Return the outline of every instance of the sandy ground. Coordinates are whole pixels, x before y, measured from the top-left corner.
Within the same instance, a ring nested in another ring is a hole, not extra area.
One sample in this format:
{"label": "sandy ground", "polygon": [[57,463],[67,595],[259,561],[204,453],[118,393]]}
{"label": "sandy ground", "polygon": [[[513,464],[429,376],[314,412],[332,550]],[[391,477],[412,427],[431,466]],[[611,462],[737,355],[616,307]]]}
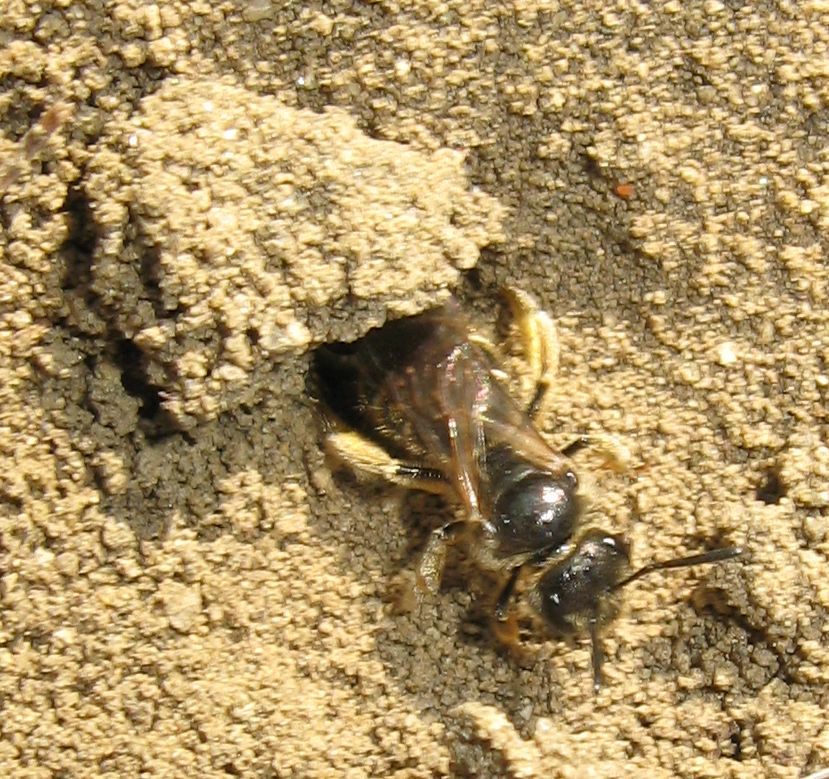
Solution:
{"label": "sandy ground", "polygon": [[[0,495],[0,776],[799,777],[829,765],[829,576],[827,229],[829,225],[829,5],[825,2],[488,2],[336,3],[208,2],[5,2],[0,13],[0,371]],[[722,543],[745,544],[745,561],[655,577],[631,593],[623,616],[607,633],[607,685],[592,695],[587,642],[534,641],[521,664],[472,629],[479,593],[464,575],[450,572],[442,593],[418,606],[402,597],[416,564],[418,499],[330,473],[305,385],[309,350],[327,340],[355,338],[386,318],[420,311],[454,289],[484,327],[494,322],[497,287],[507,282],[532,291],[558,322],[564,354],[545,429],[556,444],[583,430],[614,434],[633,452],[628,473],[603,471],[588,451],[579,462],[597,481],[591,520],[629,535],[637,563]]]}

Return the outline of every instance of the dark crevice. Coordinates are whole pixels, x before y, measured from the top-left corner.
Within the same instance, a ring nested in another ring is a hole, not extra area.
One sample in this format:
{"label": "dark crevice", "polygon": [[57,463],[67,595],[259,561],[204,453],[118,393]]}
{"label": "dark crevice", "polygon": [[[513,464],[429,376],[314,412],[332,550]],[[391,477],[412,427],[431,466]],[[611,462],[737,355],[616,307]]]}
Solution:
{"label": "dark crevice", "polygon": [[98,242],[98,233],[89,201],[82,189],[73,186],[68,192],[63,209],[68,217],[68,233],[62,248],[66,264],[61,287],[66,291],[74,291],[81,295],[89,302],[93,295],[91,288],[92,260]]}
{"label": "dark crevice", "polygon": [[756,499],[768,505],[774,505],[779,504],[780,500],[787,495],[787,487],[782,478],[779,466],[775,465],[768,468],[763,475],[763,479],[756,489]]}
{"label": "dark crevice", "polygon": [[[146,357],[132,340],[124,337],[109,311],[101,304],[93,288],[93,264],[99,238],[99,232],[89,198],[82,187],[71,187],[63,207],[69,222],[68,234],[61,250],[65,266],[61,285],[68,298],[83,301],[81,308],[86,308],[106,323],[106,331],[102,334],[85,332],[85,324],[70,317],[62,323],[71,332],[85,338],[93,337],[97,343],[96,354],[107,354],[121,371],[121,383],[127,394],[140,401],[139,415],[145,435],[152,440],[181,433],[174,419],[162,408],[163,395],[162,388],[148,379]],[[144,249],[139,272],[147,299],[151,301],[158,315],[170,318],[171,312],[164,309],[158,277],[159,260],[157,249],[147,240],[141,241],[139,236],[139,243]],[[94,372],[96,358],[91,354],[86,367]]]}
{"label": "dark crevice", "polygon": [[146,228],[146,219],[138,217],[131,207],[129,213],[129,223],[125,231],[130,237],[130,244],[134,247],[139,259],[137,270],[140,281],[140,287],[136,294],[151,305],[157,320],[174,320],[185,311],[175,296],[166,292],[162,284],[163,273],[162,266],[162,252],[156,238],[150,235]]}
{"label": "dark crevice", "polygon": [[173,436],[181,436],[192,445],[194,438],[181,429],[177,421],[163,406],[163,389],[149,380],[146,373],[144,356],[140,349],[129,339],[121,338],[115,342],[114,361],[121,371],[121,383],[127,394],[140,401],[139,415],[142,431],[148,440],[156,441]]}
{"label": "dark crevice", "polygon": [[130,213],[130,225],[134,232],[134,240],[140,259],[138,270],[141,283],[141,297],[151,304],[156,318],[161,319],[169,318],[171,314],[170,307],[165,306],[163,289],[160,282],[161,278],[161,258],[160,251],[156,243],[146,232],[140,219],[135,218],[134,214]]}
{"label": "dark crevice", "polygon": [[161,406],[161,389],[147,381],[143,368],[143,356],[139,348],[130,339],[120,339],[116,345],[115,360],[121,371],[121,382],[124,389],[129,395],[141,401],[141,407],[139,414],[142,419],[153,419],[158,413]]}
{"label": "dark crevice", "polygon": [[732,751],[731,758],[738,762],[742,762],[742,736],[741,729],[735,723],[735,727],[730,736],[730,741],[732,745]]}

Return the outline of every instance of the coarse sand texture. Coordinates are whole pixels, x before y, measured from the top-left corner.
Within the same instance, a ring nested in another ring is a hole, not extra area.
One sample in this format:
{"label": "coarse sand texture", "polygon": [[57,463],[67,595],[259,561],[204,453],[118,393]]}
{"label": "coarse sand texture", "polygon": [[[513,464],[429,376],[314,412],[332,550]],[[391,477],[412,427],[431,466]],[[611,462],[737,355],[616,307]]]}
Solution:
{"label": "coarse sand texture", "polygon": [[[0,11],[0,777],[593,777],[798,778],[829,766],[829,405],[829,2],[479,0],[279,3],[269,0],[88,2],[3,0]],[[651,577],[628,591],[624,612],[604,637],[606,685],[592,694],[589,641],[529,636],[520,658],[500,650],[479,621],[484,587],[455,548],[438,595],[411,598],[423,528],[448,514],[441,502],[331,471],[307,377],[310,352],[323,343],[356,339],[388,319],[415,314],[456,295],[482,329],[498,330],[498,290],[506,284],[530,291],[557,323],[562,362],[540,427],[555,447],[582,433],[613,436],[630,451],[630,466],[616,473],[588,450],[577,455],[579,475],[592,484],[588,521],[629,538],[635,565],[732,543],[747,548],[742,560]]]}

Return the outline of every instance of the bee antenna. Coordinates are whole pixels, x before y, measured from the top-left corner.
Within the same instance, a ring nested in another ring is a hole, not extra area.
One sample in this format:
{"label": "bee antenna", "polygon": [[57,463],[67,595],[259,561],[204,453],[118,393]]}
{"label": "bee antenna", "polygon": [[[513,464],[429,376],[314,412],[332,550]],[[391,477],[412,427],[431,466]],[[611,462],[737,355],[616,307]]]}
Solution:
{"label": "bee antenna", "polygon": [[[734,558],[742,555],[744,551],[742,547],[732,546],[715,549],[694,555],[652,562],[642,567],[623,579],[607,592],[614,592],[651,573],[669,569],[714,563]],[[601,641],[600,630],[600,613],[597,603],[594,612],[588,622],[588,626],[591,643],[592,664],[594,687],[594,693],[598,693],[602,685],[602,676],[601,671],[604,660],[604,652]]]}
{"label": "bee antenna", "polygon": [[594,688],[594,693],[598,693],[602,685],[602,677],[601,670],[604,660],[604,653],[599,632],[598,614],[595,614],[590,620],[588,624],[591,643],[591,654]]}
{"label": "bee antenna", "polygon": [[743,554],[743,547],[731,546],[716,549],[694,555],[649,563],[636,571],[615,585],[613,591],[618,590],[649,574],[657,571],[719,562],[737,557]]}

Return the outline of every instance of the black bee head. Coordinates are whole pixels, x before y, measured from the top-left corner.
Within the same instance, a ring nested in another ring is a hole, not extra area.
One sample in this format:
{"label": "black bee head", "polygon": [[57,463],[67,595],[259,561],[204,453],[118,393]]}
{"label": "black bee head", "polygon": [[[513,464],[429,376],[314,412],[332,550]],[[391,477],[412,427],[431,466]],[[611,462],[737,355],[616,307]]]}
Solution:
{"label": "black bee head", "polygon": [[543,618],[558,632],[570,633],[580,629],[592,622],[602,625],[613,619],[617,610],[609,597],[628,573],[630,562],[629,547],[622,537],[597,530],[589,530],[580,538],[572,552],[546,570],[537,583],[537,607]]}
{"label": "black bee head", "polygon": [[591,637],[594,686],[597,690],[601,683],[601,669],[603,661],[603,652],[599,630],[618,615],[620,590],[646,576],[657,571],[714,563],[734,558],[742,554],[740,547],[724,547],[685,557],[652,562],[631,573],[629,547],[622,537],[597,530],[588,530],[576,543],[571,552],[545,570],[537,582],[531,596],[532,603],[550,628],[559,633],[571,633],[585,628]]}

